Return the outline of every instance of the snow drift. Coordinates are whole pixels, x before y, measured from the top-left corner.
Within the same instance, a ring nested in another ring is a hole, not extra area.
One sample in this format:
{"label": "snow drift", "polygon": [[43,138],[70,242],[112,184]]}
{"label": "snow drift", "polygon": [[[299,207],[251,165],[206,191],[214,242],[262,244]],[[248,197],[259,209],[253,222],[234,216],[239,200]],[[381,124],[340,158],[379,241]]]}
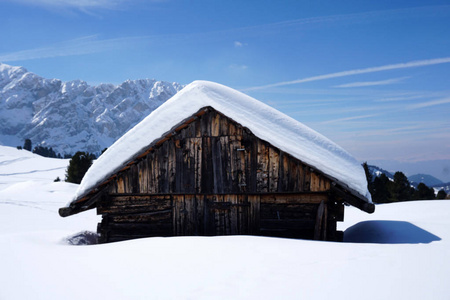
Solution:
{"label": "snow drift", "polygon": [[[69,161],[53,159],[52,168],[45,168],[51,161],[25,151],[0,146],[0,278],[1,284],[0,299],[197,299],[234,299],[238,300],[269,299],[349,299],[397,299],[401,300],[448,299],[450,271],[450,201],[418,201],[378,205],[376,214],[370,215],[352,207],[346,207],[346,218],[338,230],[345,230],[345,235],[351,236],[350,227],[357,228],[359,233],[370,239],[370,226],[364,226],[370,221],[372,225],[395,222],[411,224],[407,233],[408,239],[404,244],[388,236],[390,227],[379,229],[375,236],[385,236],[379,243],[364,243],[352,233],[355,243],[342,243],[244,236],[148,238],[100,245],[72,246],[67,242],[85,231],[95,231],[98,219],[93,210],[67,218],[58,217],[58,208],[70,199],[75,191],[76,185],[52,180],[58,176],[62,177]],[[423,231],[431,234],[434,238],[424,240]],[[413,243],[414,232],[420,234]]]}

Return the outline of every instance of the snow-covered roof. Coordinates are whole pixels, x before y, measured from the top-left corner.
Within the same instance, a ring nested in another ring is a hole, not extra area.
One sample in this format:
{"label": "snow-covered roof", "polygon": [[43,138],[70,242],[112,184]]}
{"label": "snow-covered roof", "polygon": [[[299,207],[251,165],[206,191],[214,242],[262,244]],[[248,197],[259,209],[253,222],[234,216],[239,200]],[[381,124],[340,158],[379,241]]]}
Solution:
{"label": "snow-covered roof", "polygon": [[233,89],[216,83],[205,81],[194,81],[163,104],[118,140],[102,154],[85,175],[74,197],[73,202],[84,196],[91,190],[122,168],[137,154],[145,150],[151,142],[158,139],[171,130],[174,126],[193,115],[205,107],[211,107],[251,130],[254,135],[309,165],[319,170],[360,195],[366,201],[371,203],[371,196],[367,189],[367,183],[364,171],[360,163],[342,148],[327,138],[294,119],[251,97]]}

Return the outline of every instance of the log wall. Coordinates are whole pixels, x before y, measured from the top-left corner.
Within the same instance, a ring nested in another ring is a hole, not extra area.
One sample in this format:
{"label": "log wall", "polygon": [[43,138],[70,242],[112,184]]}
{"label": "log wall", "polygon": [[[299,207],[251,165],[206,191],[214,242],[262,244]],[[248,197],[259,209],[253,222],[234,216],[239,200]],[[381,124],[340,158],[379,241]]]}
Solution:
{"label": "log wall", "polygon": [[[98,204],[96,213],[104,215],[98,229],[103,242],[119,241],[128,239],[152,236],[242,235],[243,234],[301,238],[311,239],[315,238],[315,226],[319,217],[325,227],[321,229],[329,236],[321,236],[317,239],[336,240],[340,239],[336,234],[336,221],[343,221],[343,204],[330,200],[328,194],[311,192],[300,194],[219,194],[214,195],[184,194],[150,195],[152,194],[114,195],[104,196]],[[320,203],[326,204],[327,214],[324,222],[322,215],[318,216]]]}
{"label": "log wall", "polygon": [[[97,213],[104,215],[98,229],[104,242],[151,236],[248,234],[306,238],[314,238],[336,240],[340,238],[336,232],[336,222],[343,219],[343,203],[329,195],[331,181],[321,173],[266,142],[256,137],[247,129],[214,110],[211,110],[187,124],[180,125],[172,135],[149,145],[149,149],[110,180],[101,199],[97,204]],[[319,221],[321,226],[316,228]]]}
{"label": "log wall", "polygon": [[180,193],[219,194],[236,193],[258,193],[328,191],[330,187],[330,180],[317,171],[268,143],[256,137],[248,130],[228,118],[213,110],[199,118],[159,145],[152,147],[152,150],[114,178],[109,184],[109,193],[146,193],[157,194]]}

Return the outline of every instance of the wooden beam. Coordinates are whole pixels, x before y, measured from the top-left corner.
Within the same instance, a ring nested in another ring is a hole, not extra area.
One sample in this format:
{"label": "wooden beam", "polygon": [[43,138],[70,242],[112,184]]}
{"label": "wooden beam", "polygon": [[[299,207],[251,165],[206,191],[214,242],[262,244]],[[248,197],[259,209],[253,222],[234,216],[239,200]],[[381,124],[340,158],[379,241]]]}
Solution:
{"label": "wooden beam", "polygon": [[344,190],[340,187],[337,185],[332,185],[331,188],[332,193],[334,193],[339,197],[349,204],[358,208],[368,213],[373,213],[375,210],[375,206],[373,203],[369,203],[357,197],[349,192]]}
{"label": "wooden beam", "polygon": [[[323,201],[322,200],[318,208],[315,225],[314,234],[314,240],[319,240],[321,239],[322,227],[324,217],[326,208],[325,202]],[[326,231],[326,227],[325,225],[325,229]]]}

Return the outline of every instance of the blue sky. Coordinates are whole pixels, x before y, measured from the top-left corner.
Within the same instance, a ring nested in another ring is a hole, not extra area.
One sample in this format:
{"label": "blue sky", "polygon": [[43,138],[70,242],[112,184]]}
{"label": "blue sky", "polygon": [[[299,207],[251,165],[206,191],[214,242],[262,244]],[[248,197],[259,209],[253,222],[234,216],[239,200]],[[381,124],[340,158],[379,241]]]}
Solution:
{"label": "blue sky", "polygon": [[329,0],[307,1],[207,1],[79,0],[0,0],[0,62],[23,67],[44,77],[65,80],[82,79],[94,85],[103,82],[120,83],[127,79],[152,78],[186,84],[198,79],[215,81],[240,90],[269,104],[318,131],[345,148],[359,160],[377,164],[392,171],[400,164],[433,165],[432,175],[450,182],[450,3],[446,1],[337,1]]}

